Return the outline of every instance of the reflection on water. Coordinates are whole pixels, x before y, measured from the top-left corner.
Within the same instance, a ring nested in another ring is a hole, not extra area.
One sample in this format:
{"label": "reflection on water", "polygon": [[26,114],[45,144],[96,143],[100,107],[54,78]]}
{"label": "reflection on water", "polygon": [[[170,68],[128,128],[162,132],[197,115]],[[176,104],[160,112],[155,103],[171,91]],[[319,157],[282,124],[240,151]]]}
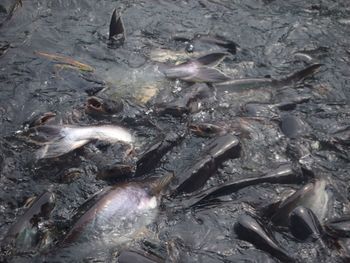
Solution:
{"label": "reflection on water", "polygon": [[[139,176],[145,176],[137,167],[140,156],[156,156],[151,164],[150,174],[173,170],[176,175],[190,170],[190,174],[205,174],[208,178],[203,189],[272,172],[286,162],[306,176],[322,175],[328,178],[331,186],[327,191],[336,192],[331,218],[348,213],[349,127],[349,81],[350,45],[349,30],[350,8],[347,0],[275,1],[268,0],[230,1],[209,0],[187,1],[152,0],[148,1],[37,0],[33,1],[3,0],[0,4],[0,188],[0,240],[4,238],[9,229],[26,211],[25,204],[28,199],[40,195],[49,189],[56,195],[56,204],[49,221],[41,218],[35,227],[23,232],[30,244],[21,248],[1,248],[0,261],[27,262],[34,257],[40,260],[59,243],[70,227],[72,215],[90,196],[114,182],[129,179],[134,175],[102,181],[98,175],[106,170],[125,175],[117,170],[126,165]],[[262,246],[242,239],[234,233],[233,227],[242,214],[248,213],[269,225],[268,210],[274,208],[273,204],[303,186],[295,184],[270,184],[266,183],[245,187],[206,207],[197,210],[184,209],[182,200],[191,197],[191,193],[175,198],[165,194],[159,215],[142,240],[136,240],[128,248],[153,254],[160,258],[181,262],[220,262],[242,260],[261,262],[277,260]],[[136,135],[137,143],[132,150],[121,145],[94,141],[57,159],[35,160],[34,154],[38,147],[21,139],[16,132],[29,123],[40,123],[39,117],[49,113],[56,125],[69,124],[83,126],[103,124],[113,124],[127,127]],[[233,78],[254,78],[277,79],[316,63],[323,64],[318,73],[302,82],[280,88],[255,85],[254,89],[220,91],[210,86],[209,98],[190,93],[189,83],[166,79],[159,68],[165,64],[178,64],[207,52],[227,52],[226,58],[217,66],[218,70]],[[311,262],[343,258],[347,251],[346,243],[329,238],[323,250],[318,242],[298,242],[288,230],[270,228],[274,238],[290,257],[300,262]],[[191,123],[213,123],[238,136],[241,147],[240,158],[228,158],[217,164],[206,154],[202,156],[214,138],[196,137],[188,128]],[[109,25],[114,8],[122,16],[126,37],[122,46],[110,46]],[[120,104],[110,106],[119,110],[112,116],[85,113],[87,99],[96,96],[95,103],[107,99]],[[171,105],[171,113],[161,115],[157,109],[158,104]],[[191,166],[202,158],[209,160],[197,171]],[[169,134],[177,134],[169,140]],[[197,103],[195,111],[192,103]]]}

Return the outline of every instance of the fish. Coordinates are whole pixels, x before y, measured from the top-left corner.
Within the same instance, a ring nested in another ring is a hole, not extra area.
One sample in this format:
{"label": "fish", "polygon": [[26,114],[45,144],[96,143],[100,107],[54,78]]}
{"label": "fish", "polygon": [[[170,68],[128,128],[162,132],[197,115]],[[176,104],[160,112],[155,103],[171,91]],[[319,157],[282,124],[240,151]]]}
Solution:
{"label": "fish", "polygon": [[146,253],[141,251],[125,250],[121,252],[118,257],[118,262],[121,263],[131,263],[129,262],[138,263],[164,263],[166,262],[165,259],[160,258],[154,255]]}
{"label": "fish", "polygon": [[311,209],[302,206],[298,206],[290,213],[289,218],[289,228],[294,237],[302,241],[310,240],[315,241],[321,239],[324,233],[322,226],[318,219]]}
{"label": "fish", "polygon": [[350,238],[350,215],[344,215],[338,218],[334,218],[326,221],[324,225],[325,229],[328,234],[337,238],[341,237],[346,238]]}
{"label": "fish", "polygon": [[217,169],[222,163],[228,159],[232,159],[240,157],[241,152],[241,147],[240,142],[237,137],[230,134],[226,134],[213,139],[198,155],[198,156],[189,167],[187,167],[182,171],[177,174],[177,187],[173,190],[172,195],[174,197],[182,193],[191,193],[197,190],[203,186],[210,177],[214,174]]}
{"label": "fish", "polygon": [[291,74],[289,76],[283,77],[279,79],[269,78],[249,78],[233,79],[214,84],[214,87],[219,91],[237,91],[243,89],[252,89],[256,88],[269,87],[280,88],[286,86],[294,85],[299,82],[312,75],[319,71],[320,67],[324,64],[313,64],[301,70]]}
{"label": "fish", "polygon": [[295,261],[281,245],[277,241],[272,234],[264,225],[260,220],[256,219],[253,216],[246,214],[240,216],[234,226],[234,232],[237,234],[238,238],[247,241],[251,243],[258,248],[263,250],[269,253],[273,256],[278,258],[283,262],[293,262]]}
{"label": "fish", "polygon": [[312,182],[307,184],[293,194],[288,197],[277,206],[276,211],[272,216],[271,219],[274,224],[281,226],[287,226],[290,213],[297,207],[301,205],[306,208],[310,209],[314,213],[321,223],[326,219],[329,212],[332,197],[330,192],[326,190],[329,184],[328,180],[324,178],[319,178],[321,179],[316,179]]}
{"label": "fish", "polygon": [[112,143],[122,142],[127,143],[132,143],[134,139],[131,133],[122,127],[112,125],[92,126],[78,126],[68,125],[64,126],[48,125],[34,127],[29,129],[20,135],[26,135],[29,140],[35,143],[44,145],[36,152],[36,158],[38,159],[58,157],[74,150],[88,143],[93,140],[97,140],[106,141]]}
{"label": "fish", "polygon": [[30,207],[26,211],[23,215],[19,217],[15,223],[10,227],[7,233],[1,243],[1,247],[15,247],[18,249],[22,249],[35,246],[37,244],[38,234],[39,236],[37,227],[39,222],[43,220],[48,219],[51,213],[55,206],[55,202],[56,198],[54,193],[46,191],[35,199]]}
{"label": "fish", "polygon": [[112,42],[118,42],[121,44],[125,41],[126,37],[126,35],[123,21],[121,16],[118,16],[117,18],[117,11],[118,10],[114,9],[110,22],[109,31],[109,40]]}
{"label": "fish", "polygon": [[125,248],[128,244],[138,236],[142,230],[152,223],[157,217],[161,194],[165,189],[173,178],[173,174],[169,173],[157,178],[149,179],[142,182],[130,182],[103,189],[84,204],[72,220],[72,226],[68,233],[58,245],[58,249],[51,252],[51,256],[57,258],[72,261],[76,260],[80,261],[87,257],[102,255],[106,256],[112,250]]}
{"label": "fish", "polygon": [[196,192],[189,198],[187,198],[182,202],[184,207],[193,207],[216,201],[221,197],[232,194],[246,187],[255,185],[263,183],[278,184],[300,183],[304,181],[306,176],[296,170],[289,164],[281,164],[276,170],[268,172],[259,176],[233,181],[229,181],[221,185],[216,186],[210,188],[203,191]]}
{"label": "fish", "polygon": [[90,115],[97,117],[104,116],[111,116],[115,115],[119,113],[123,110],[124,104],[122,100],[118,98],[113,100],[99,98],[99,97],[92,96],[87,99],[85,107],[85,112]]}
{"label": "fish", "polygon": [[167,78],[172,79],[180,79],[189,82],[195,82],[216,83],[223,82],[231,80],[231,78],[227,76],[222,72],[214,67],[218,65],[227,55],[227,53],[218,52],[216,53],[209,53],[197,58],[189,60],[185,62],[178,65],[163,65],[160,70]]}

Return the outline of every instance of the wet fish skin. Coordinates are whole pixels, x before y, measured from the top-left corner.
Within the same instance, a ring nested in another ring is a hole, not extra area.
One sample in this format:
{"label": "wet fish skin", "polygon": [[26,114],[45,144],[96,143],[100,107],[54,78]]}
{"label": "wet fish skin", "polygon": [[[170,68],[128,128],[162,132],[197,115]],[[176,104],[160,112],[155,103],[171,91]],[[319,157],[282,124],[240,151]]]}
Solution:
{"label": "wet fish skin", "polygon": [[238,238],[247,241],[251,243],[259,249],[261,249],[269,253],[273,256],[278,258],[283,262],[293,262],[295,261],[278,243],[274,237],[270,232],[270,231],[266,229],[262,223],[258,220],[247,214],[245,214],[240,216],[234,226],[234,232],[237,234]]}
{"label": "wet fish skin", "polygon": [[219,165],[224,161],[230,158],[237,158],[240,156],[240,152],[241,148],[238,139],[234,136],[230,134],[226,134],[212,140],[199,155],[197,159],[188,168],[181,172],[177,174],[178,179],[178,183],[176,188],[171,195],[175,196],[181,193],[189,193],[194,191],[202,187],[209,178],[216,170]]}
{"label": "wet fish skin", "polygon": [[[17,249],[21,249],[21,247],[29,244],[24,244],[18,239],[25,231],[29,231],[36,228],[38,223],[43,219],[48,219],[52,210],[54,209],[55,205],[55,195],[51,192],[45,192],[37,197],[33,203],[22,216],[20,216],[17,220],[9,229],[7,233],[1,243],[1,246],[9,246],[11,247],[16,246],[17,248],[17,243],[21,244]],[[37,231],[33,231],[34,235]],[[28,238],[33,239],[33,236]]]}
{"label": "wet fish skin", "polygon": [[214,124],[208,123],[192,123],[188,126],[190,130],[190,131],[197,136],[204,137],[210,137],[219,136],[224,134],[228,132],[225,128]]}
{"label": "wet fish skin", "polygon": [[117,17],[117,11],[118,10],[114,9],[110,22],[109,31],[109,40],[112,41],[116,42],[117,41],[121,43],[123,43],[124,42],[126,38],[125,34],[125,30],[123,22],[121,16]]}
{"label": "wet fish skin", "polygon": [[118,262],[121,263],[132,263],[130,262],[137,263],[165,263],[165,260],[161,258],[157,257],[153,255],[147,254],[145,252],[129,250],[125,250],[121,252],[118,257]]}
{"label": "wet fish skin", "polygon": [[93,140],[100,140],[112,143],[120,142],[131,143],[133,142],[133,136],[125,129],[121,127],[112,125],[94,126],[72,126],[68,125],[64,126],[44,125],[28,129],[27,133],[29,139],[36,143],[44,144],[44,146],[39,149],[36,155],[37,159],[52,158],[60,156],[76,149],[84,145]]}
{"label": "wet fish skin", "polygon": [[135,238],[142,229],[154,221],[158,212],[158,207],[161,193],[167,186],[173,178],[173,174],[167,174],[158,178],[148,180],[141,182],[131,182],[105,188],[84,204],[72,220],[72,227],[63,240],[59,243],[58,248],[51,252],[51,256],[58,259],[67,258],[70,260],[81,260],[90,255],[96,256],[101,252],[111,252],[108,250],[119,248],[127,244]]}
{"label": "wet fish skin", "polygon": [[217,89],[223,91],[232,91],[244,89],[250,89],[266,87],[280,88],[289,85],[293,85],[316,73],[323,64],[314,64],[309,66],[304,69],[291,74],[289,76],[278,79],[268,78],[252,78],[232,79],[224,82],[213,84]]}
{"label": "wet fish skin", "polygon": [[324,225],[326,232],[330,235],[335,237],[336,238],[342,237],[343,238],[350,238],[350,215],[345,215],[341,217],[329,220],[326,221]]}
{"label": "wet fish skin", "polygon": [[301,205],[311,210],[322,223],[326,217],[327,214],[330,207],[329,206],[331,197],[329,193],[326,188],[328,184],[327,180],[323,178],[313,180],[315,181],[307,184],[290,196],[280,203],[276,211],[271,218],[272,222],[278,225],[283,226],[287,226],[288,222],[289,214],[297,207]]}
{"label": "wet fish skin", "polygon": [[184,207],[194,207],[198,205],[204,205],[205,203],[209,203],[223,196],[232,194],[246,187],[263,183],[279,184],[301,183],[306,179],[304,175],[294,169],[288,164],[283,164],[275,170],[264,174],[260,176],[244,179],[236,181],[231,181],[224,183],[226,184],[216,186],[206,190],[195,193],[189,198],[183,202]]}
{"label": "wet fish skin", "polygon": [[213,68],[217,65],[226,57],[227,53],[222,53],[210,53],[195,59],[190,60],[181,64],[173,66],[168,66],[164,65],[160,69],[167,78],[172,79],[179,79],[190,82],[197,82],[214,83],[227,81],[231,79],[223,73],[217,69]]}
{"label": "wet fish skin", "polygon": [[121,112],[123,109],[124,105],[122,100],[115,100],[103,99],[98,97],[92,96],[87,99],[85,108],[85,112],[95,117],[108,116],[112,116],[116,114]]}
{"label": "wet fish skin", "polygon": [[323,230],[321,225],[315,214],[313,213],[311,209],[302,206],[298,206],[290,213],[289,218],[289,228],[294,237],[302,241],[310,240],[314,241],[322,238],[323,234]]}
{"label": "wet fish skin", "polygon": [[163,156],[174,147],[181,142],[184,137],[184,134],[174,133],[170,133],[165,136],[165,138],[158,142],[157,142],[149,147],[141,156],[138,160],[135,175],[138,176],[145,174],[149,172],[156,167]]}

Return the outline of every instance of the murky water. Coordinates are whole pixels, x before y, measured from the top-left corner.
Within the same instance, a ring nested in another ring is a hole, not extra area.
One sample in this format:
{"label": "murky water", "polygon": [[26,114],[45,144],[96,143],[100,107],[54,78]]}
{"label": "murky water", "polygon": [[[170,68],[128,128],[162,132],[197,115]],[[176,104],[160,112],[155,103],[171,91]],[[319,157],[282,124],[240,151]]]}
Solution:
{"label": "murky water", "polygon": [[[240,156],[230,156],[211,171],[208,181],[200,189],[209,189],[225,182],[246,179],[274,171],[282,165],[288,165],[305,174],[324,175],[330,179],[334,196],[328,218],[349,213],[349,142],[350,108],[349,104],[350,48],[350,8],[347,0],[277,1],[258,0],[230,1],[209,0],[197,1],[103,1],[81,0],[23,1],[22,6],[18,3],[11,18],[6,14],[15,1],[6,0],[0,3],[0,79],[0,135],[0,241],[5,236],[9,228],[25,212],[28,199],[49,190],[56,195],[56,204],[50,219],[43,228],[50,234],[46,245],[36,245],[10,251],[2,250],[1,261],[14,262],[43,261],[46,251],[51,251],[67,232],[76,211],[88,198],[101,189],[125,178],[100,179],[99,174],[118,164],[134,165],[143,152],[160,139],[173,134],[174,141],[149,170],[150,175],[172,170],[177,178],[164,196],[156,222],[150,226],[146,234],[129,244],[129,248],[153,253],[170,262],[278,262],[278,258],[240,238],[234,233],[234,225],[240,215],[248,213],[259,216],[262,208],[279,200],[288,193],[301,187],[300,182],[292,184],[272,184],[266,183],[249,186],[225,196],[218,204],[189,209],[183,205],[195,194],[172,196],[171,192],[188,171],[208,155],[206,148],[215,138],[198,137],[188,131],[188,123],[207,122],[218,124],[239,137],[241,148]],[[193,45],[194,53],[186,53],[190,44],[183,39],[194,39],[198,34],[214,36],[235,42],[238,46],[236,55],[230,53],[217,67],[227,75],[234,78],[270,76],[280,78],[314,63],[324,64],[318,73],[300,83],[282,88],[260,87],[224,91],[219,88],[202,102],[200,110],[177,117],[157,113],[157,106],[160,102],[166,105],[190,92],[191,87],[183,82],[165,79],[154,56],[160,50],[182,53],[173,63],[186,60],[198,52],[215,51],[216,45]],[[118,124],[128,128],[136,137],[135,148],[130,158],[127,145],[92,142],[73,152],[56,159],[34,160],[33,155],[37,147],[16,136],[16,132],[36,116],[48,112],[56,113],[56,122],[75,125]],[[299,242],[287,230],[274,230],[274,237],[296,262],[344,261],[341,249],[336,246],[323,247],[318,242]],[[113,118],[96,118],[86,114],[84,108],[87,98],[92,95],[112,99],[128,99],[128,105],[121,114]],[[112,49],[108,40],[110,18],[114,8],[122,15],[126,33],[125,44]],[[42,55],[38,52],[65,56],[92,67],[93,71],[85,71]],[[125,179],[134,177],[131,171]]]}

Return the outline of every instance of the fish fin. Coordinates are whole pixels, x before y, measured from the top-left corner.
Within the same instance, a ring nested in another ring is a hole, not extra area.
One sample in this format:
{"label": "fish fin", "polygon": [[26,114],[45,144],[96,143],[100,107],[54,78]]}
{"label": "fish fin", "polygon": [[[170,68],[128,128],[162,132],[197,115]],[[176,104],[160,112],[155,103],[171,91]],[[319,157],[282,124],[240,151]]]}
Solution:
{"label": "fish fin", "polygon": [[118,36],[119,35],[121,35],[119,39],[123,41],[125,40],[125,31],[123,23],[121,16],[120,15],[117,19],[117,12],[115,8],[114,10],[111,19],[110,23],[109,32],[109,40],[111,40]]}
{"label": "fish fin", "polygon": [[227,56],[227,53],[219,52],[215,53],[210,53],[195,59],[193,62],[201,66],[214,67],[221,63],[223,59]]}
{"label": "fish fin", "polygon": [[223,82],[231,80],[231,78],[227,76],[223,73],[217,69],[206,67],[199,67],[195,73],[187,77],[181,79],[192,82],[197,82],[216,83]]}
{"label": "fish fin", "polygon": [[169,173],[161,177],[156,179],[150,184],[150,188],[149,188],[152,195],[156,196],[156,195],[160,194],[161,191],[170,184],[171,180],[175,177],[174,174],[175,173]]}
{"label": "fish fin", "polygon": [[36,156],[37,159],[52,158],[60,156],[76,149],[88,143],[91,140],[84,140],[74,141],[70,140],[65,137],[61,139],[53,142],[47,143],[47,144],[43,146],[37,151]]}
{"label": "fish fin", "polygon": [[309,76],[310,76],[316,73],[323,64],[314,64],[304,69],[294,73],[287,77],[281,79],[281,80],[278,81],[283,84],[288,85],[301,81]]}

